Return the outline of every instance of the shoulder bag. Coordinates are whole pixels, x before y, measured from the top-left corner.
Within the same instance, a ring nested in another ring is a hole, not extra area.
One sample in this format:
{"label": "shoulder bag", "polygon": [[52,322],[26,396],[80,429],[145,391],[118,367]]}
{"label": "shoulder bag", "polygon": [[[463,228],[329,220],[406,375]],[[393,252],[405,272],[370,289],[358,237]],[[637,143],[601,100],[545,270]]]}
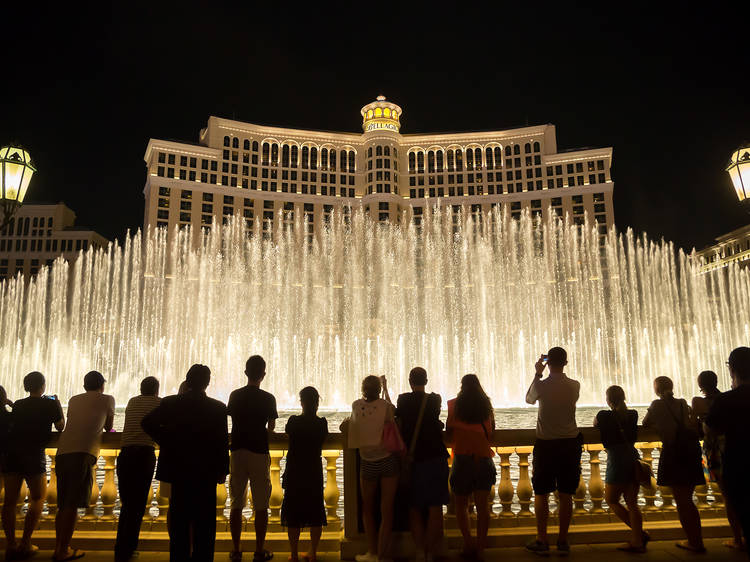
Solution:
{"label": "shoulder bag", "polygon": [[[654,476],[653,470],[650,464],[642,460],[638,451],[633,446],[634,452],[634,473],[636,481],[641,485],[645,487],[649,487]],[[617,413],[613,411],[612,414],[624,443],[628,444],[628,440],[618,418]]]}

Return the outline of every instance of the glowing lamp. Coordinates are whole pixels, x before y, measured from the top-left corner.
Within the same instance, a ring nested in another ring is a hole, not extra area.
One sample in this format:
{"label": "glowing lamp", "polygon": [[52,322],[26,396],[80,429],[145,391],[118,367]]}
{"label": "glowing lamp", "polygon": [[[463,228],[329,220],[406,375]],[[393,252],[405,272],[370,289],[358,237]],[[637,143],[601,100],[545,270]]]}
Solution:
{"label": "glowing lamp", "polygon": [[29,153],[21,148],[12,146],[0,147],[0,201],[2,205],[3,215],[0,230],[4,229],[17,210],[22,204],[31,179],[36,169],[31,163]]}
{"label": "glowing lamp", "polygon": [[726,169],[732,181],[739,200],[742,201],[746,199],[750,199],[750,146],[746,145],[735,150],[731,156],[730,162]]}

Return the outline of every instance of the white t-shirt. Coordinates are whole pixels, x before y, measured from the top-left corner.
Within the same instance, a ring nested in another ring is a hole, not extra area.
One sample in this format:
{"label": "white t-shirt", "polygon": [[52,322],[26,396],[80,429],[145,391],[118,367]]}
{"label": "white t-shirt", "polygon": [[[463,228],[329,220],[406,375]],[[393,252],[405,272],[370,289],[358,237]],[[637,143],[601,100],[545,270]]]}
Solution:
{"label": "white t-shirt", "polygon": [[78,452],[88,453],[98,458],[102,434],[107,416],[114,416],[115,403],[114,397],[95,391],[87,391],[87,392],[74,396],[68,401],[67,420],[64,430],[60,436],[58,443],[57,455]]}
{"label": "white t-shirt", "polygon": [[527,392],[526,399],[527,403],[533,404],[539,401],[539,406],[536,430],[537,437],[544,440],[574,438],[579,434],[575,418],[576,406],[580,391],[580,383],[564,375],[558,376],[550,376],[544,379],[536,378]]}
{"label": "white t-shirt", "polygon": [[348,448],[359,448],[360,455],[364,460],[375,461],[387,458],[391,453],[382,446],[382,438],[384,423],[393,419],[392,406],[381,398],[369,402],[363,399],[359,399],[352,404],[352,414],[349,429]]}

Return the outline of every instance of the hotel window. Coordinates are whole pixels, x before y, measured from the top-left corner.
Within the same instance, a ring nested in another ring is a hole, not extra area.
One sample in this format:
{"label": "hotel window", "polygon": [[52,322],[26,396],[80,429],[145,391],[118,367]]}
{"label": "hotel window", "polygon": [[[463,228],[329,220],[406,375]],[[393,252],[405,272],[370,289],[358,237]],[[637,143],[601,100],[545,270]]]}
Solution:
{"label": "hotel window", "polygon": [[202,212],[205,213],[211,213],[213,212],[213,208],[212,204],[206,203],[202,205]]}
{"label": "hotel window", "polygon": [[455,161],[456,171],[463,171],[463,154],[461,149],[456,149],[455,154]]}
{"label": "hotel window", "polygon": [[466,164],[467,170],[472,170],[474,166],[474,153],[472,149],[467,149],[466,154]]}
{"label": "hotel window", "polygon": [[531,147],[530,143],[525,143],[524,148],[524,152],[526,153],[530,153],[531,151]]}
{"label": "hotel window", "polygon": [[168,157],[168,164],[173,165],[175,164],[175,155],[173,154],[169,154]]}
{"label": "hotel window", "polygon": [[167,171],[167,177],[170,178],[174,178],[174,168],[168,168]]}
{"label": "hotel window", "polygon": [[181,198],[184,199],[192,199],[192,191],[190,190],[182,190],[181,193]]}
{"label": "hotel window", "polygon": [[182,169],[180,169],[179,172],[179,179],[182,180],[186,180],[187,178],[186,170]]}
{"label": "hotel window", "polygon": [[513,145],[513,154],[515,155],[519,155],[520,153],[520,145],[516,144],[517,145]]}
{"label": "hotel window", "polygon": [[188,162],[188,160],[187,156],[181,156],[180,159],[180,166],[187,166]]}
{"label": "hotel window", "polygon": [[583,163],[581,162],[577,162],[576,165],[576,172],[579,173],[583,172]]}
{"label": "hotel window", "polygon": [[547,182],[547,188],[549,189],[553,189],[554,187],[554,180],[552,179],[548,179]]}
{"label": "hotel window", "polygon": [[597,160],[596,165],[597,163],[597,170],[604,170],[604,161],[602,160]]}
{"label": "hotel window", "polygon": [[167,210],[158,210],[157,214],[157,218],[160,219],[168,219],[169,215],[169,211]]}
{"label": "hotel window", "polygon": [[604,193],[595,193],[594,192],[593,197],[594,202],[604,202]]}
{"label": "hotel window", "polygon": [[598,176],[598,183],[604,183],[606,182],[606,178],[604,173],[599,173]]}
{"label": "hotel window", "polygon": [[533,143],[533,151],[536,152],[540,152],[540,143],[537,141]]}
{"label": "hotel window", "polygon": [[165,169],[163,166],[158,166],[157,171],[157,175],[163,178]]}
{"label": "hotel window", "polygon": [[597,213],[604,213],[606,212],[606,208],[604,203],[594,204],[594,212]]}
{"label": "hotel window", "polygon": [[[159,195],[168,197],[170,194],[170,188],[168,187],[160,186],[159,189]],[[35,222],[34,226],[36,226],[36,221],[37,219],[35,217],[34,222]]]}
{"label": "hotel window", "polygon": [[161,152],[159,153],[158,154],[158,162],[161,163],[165,163],[166,159],[165,157],[165,153]]}
{"label": "hotel window", "polygon": [[209,202],[213,202],[213,194],[211,193],[203,193],[202,197],[203,201]]}
{"label": "hotel window", "polygon": [[596,175],[594,174],[589,174],[588,178],[589,184],[593,184],[592,185],[596,183]]}
{"label": "hotel window", "polygon": [[250,150],[250,142],[248,139],[244,139],[243,144],[243,149],[246,150]]}
{"label": "hotel window", "polygon": [[284,145],[282,148],[282,159],[281,163],[282,167],[288,167],[289,165],[289,161],[290,149],[289,145]]}
{"label": "hotel window", "polygon": [[181,201],[180,204],[180,209],[183,210],[189,211],[192,208],[191,201]]}
{"label": "hotel window", "polygon": [[164,198],[160,198],[158,201],[158,207],[163,208],[168,208],[169,206],[169,200]]}

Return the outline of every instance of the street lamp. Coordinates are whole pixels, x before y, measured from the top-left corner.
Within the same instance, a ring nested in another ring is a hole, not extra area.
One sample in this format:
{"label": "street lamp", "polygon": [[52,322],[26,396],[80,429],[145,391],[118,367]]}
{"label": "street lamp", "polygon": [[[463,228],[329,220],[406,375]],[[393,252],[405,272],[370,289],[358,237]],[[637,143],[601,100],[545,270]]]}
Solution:
{"label": "street lamp", "polygon": [[733,151],[730,162],[726,169],[730,176],[737,194],[738,200],[743,201],[750,198],[750,145],[747,144]]}
{"label": "street lamp", "polygon": [[0,203],[2,207],[2,223],[0,223],[0,232],[4,229],[17,210],[22,204],[32,176],[36,170],[27,151],[21,148],[13,146],[0,147]]}

